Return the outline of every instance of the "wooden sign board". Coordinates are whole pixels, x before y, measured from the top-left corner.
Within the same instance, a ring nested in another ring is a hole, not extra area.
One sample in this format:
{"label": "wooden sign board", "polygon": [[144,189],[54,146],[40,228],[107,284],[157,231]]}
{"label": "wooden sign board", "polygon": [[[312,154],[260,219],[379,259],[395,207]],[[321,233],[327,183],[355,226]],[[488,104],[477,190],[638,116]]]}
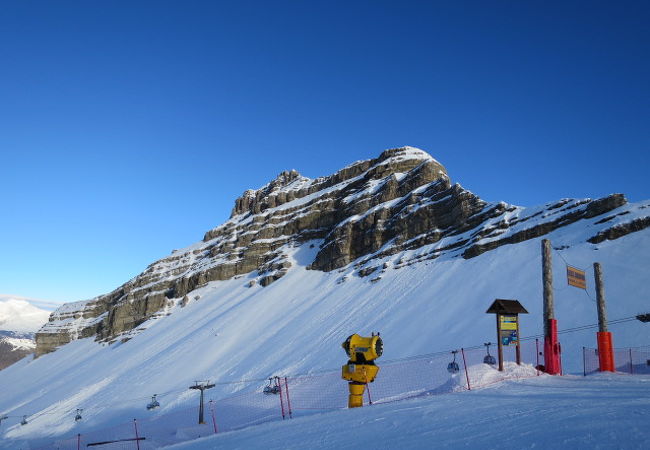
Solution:
{"label": "wooden sign board", "polygon": [[567,265],[567,280],[569,285],[582,289],[586,289],[586,278],[585,271],[572,267]]}

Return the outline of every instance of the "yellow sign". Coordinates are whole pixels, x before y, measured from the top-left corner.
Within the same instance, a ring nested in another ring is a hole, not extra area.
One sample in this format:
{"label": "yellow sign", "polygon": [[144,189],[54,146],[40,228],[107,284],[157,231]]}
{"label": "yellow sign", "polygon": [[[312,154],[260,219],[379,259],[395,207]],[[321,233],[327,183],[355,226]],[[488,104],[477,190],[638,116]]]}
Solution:
{"label": "yellow sign", "polygon": [[499,315],[500,329],[500,337],[502,345],[506,346],[511,345],[517,345],[518,341],[518,315]]}
{"label": "yellow sign", "polygon": [[500,315],[500,322],[501,330],[516,330],[517,328],[517,319],[518,319],[517,315]]}
{"label": "yellow sign", "polygon": [[585,271],[569,266],[567,266],[567,280],[569,285],[579,288],[586,289],[586,280]]}

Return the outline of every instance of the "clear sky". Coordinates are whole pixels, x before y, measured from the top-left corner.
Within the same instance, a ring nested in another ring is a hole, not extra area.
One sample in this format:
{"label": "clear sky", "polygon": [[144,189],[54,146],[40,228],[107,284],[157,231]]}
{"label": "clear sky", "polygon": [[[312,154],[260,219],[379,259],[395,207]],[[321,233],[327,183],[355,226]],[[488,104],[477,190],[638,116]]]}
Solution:
{"label": "clear sky", "polygon": [[0,22],[0,292],[57,301],[80,300],[108,292],[144,270],[148,264],[202,238],[204,232],[228,219],[235,198],[247,189],[260,187],[283,170],[294,169],[309,177],[325,176],[356,160],[375,157],[384,149],[408,144],[426,150],[447,167],[451,178],[485,199],[531,206],[565,197],[596,197],[623,191],[632,202],[650,198],[647,175],[650,164],[650,2],[426,1],[35,1],[3,1]]}

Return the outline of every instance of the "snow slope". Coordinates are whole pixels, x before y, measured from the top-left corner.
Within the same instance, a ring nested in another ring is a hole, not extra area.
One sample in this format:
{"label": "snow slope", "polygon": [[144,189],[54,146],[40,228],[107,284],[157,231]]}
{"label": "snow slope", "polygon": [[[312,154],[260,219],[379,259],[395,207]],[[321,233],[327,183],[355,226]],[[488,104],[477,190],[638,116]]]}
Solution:
{"label": "snow slope", "polygon": [[[196,393],[187,389],[196,380],[219,382],[304,373],[337,368],[347,360],[339,344],[350,334],[380,331],[386,346],[383,361],[495,341],[494,317],[484,313],[495,298],[518,298],[531,314],[521,316],[522,334],[535,335],[542,332],[542,298],[540,238],[513,245],[506,245],[468,260],[448,255],[395,269],[401,259],[416,259],[431,252],[432,245],[390,256],[378,262],[386,266],[378,281],[358,277],[353,266],[326,273],[305,269],[318,249],[318,241],[284,249],[293,264],[286,276],[265,288],[248,285],[255,273],[225,281],[211,282],[191,293],[189,304],[182,308],[178,303],[167,310],[170,315],[146,321],[128,342],[105,345],[86,339],[77,340],[35,360],[25,359],[0,372],[0,385],[13,388],[0,394],[0,413],[12,416],[2,424],[0,448],[15,448],[15,439],[62,436],[109,426],[145,415],[144,406],[152,394],[162,392],[160,414],[195,405]],[[648,311],[646,273],[650,266],[649,235],[647,230],[595,245],[586,243],[593,220],[583,220],[549,234],[554,247],[564,249],[553,253],[556,285],[556,313],[560,330],[597,322],[595,303],[582,291],[565,285],[563,260],[588,270],[591,298],[595,298],[589,267],[594,260],[603,263],[610,319],[629,317]],[[582,372],[581,346],[595,346],[595,329],[561,335],[566,371]],[[616,347],[650,344],[650,327],[633,320],[611,327]],[[218,384],[208,396],[217,399],[241,389],[237,384]],[[76,425],[71,418],[76,408],[84,408],[84,420]],[[29,415],[29,424],[22,427],[17,423],[21,415]],[[570,392],[558,385],[557,391]]]}
{"label": "snow slope", "polygon": [[401,402],[304,417],[278,423],[270,423],[243,430],[225,433],[169,447],[174,450],[241,449],[289,450],[294,449],[356,449],[360,447],[379,450],[400,449],[460,448],[481,449],[523,449],[532,448],[555,449],[646,449],[650,438],[650,376],[595,375],[587,378],[573,376],[561,377],[544,376],[520,381],[510,381],[481,390],[408,400]]}

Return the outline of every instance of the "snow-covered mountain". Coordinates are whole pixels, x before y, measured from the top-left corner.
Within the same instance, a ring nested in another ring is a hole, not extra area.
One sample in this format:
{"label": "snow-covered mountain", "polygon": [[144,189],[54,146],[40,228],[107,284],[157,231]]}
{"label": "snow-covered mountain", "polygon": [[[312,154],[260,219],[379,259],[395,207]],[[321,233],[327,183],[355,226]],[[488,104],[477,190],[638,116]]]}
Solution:
{"label": "snow-covered mountain", "polygon": [[[410,147],[385,151],[376,159],[357,162],[329,176],[312,180],[287,171],[265,186],[241,195],[228,222],[206,233],[203,240],[150,265],[142,274],[102,297],[60,306],[37,335],[39,359],[22,361],[0,372],[0,385],[16,386],[0,396],[0,412],[16,417],[30,414],[29,426],[10,425],[0,431],[6,439],[22,439],[70,433],[74,425],[70,413],[84,407],[84,427],[104,427],[142,413],[144,400],[156,393],[167,392],[161,413],[193,405],[197,396],[186,388],[196,379],[218,382],[209,394],[215,398],[238,391],[241,385],[222,382],[333,369],[347,361],[339,344],[350,334],[380,331],[385,343],[384,360],[476,345],[494,339],[494,317],[484,312],[496,297],[518,299],[530,313],[521,317],[522,334],[535,335],[542,332],[541,237],[550,239],[554,248],[555,304],[560,330],[597,322],[592,280],[588,281],[591,295],[565,284],[565,262],[590,271],[592,262],[600,261],[604,269],[610,319],[628,318],[648,311],[646,275],[650,262],[650,201],[631,204],[619,193],[600,199],[565,199],[530,208],[487,202],[451,181],[443,166],[421,150]],[[594,329],[562,335],[565,369],[576,372],[581,366],[580,347],[595,345]],[[649,327],[635,320],[611,326],[617,347],[650,343]]]}
{"label": "snow-covered mountain", "polygon": [[30,333],[36,332],[40,328],[47,322],[52,308],[48,310],[39,305],[38,301],[16,296],[4,295],[0,295],[0,330]]}
{"label": "snow-covered mountain", "polygon": [[0,370],[21,359],[25,356],[34,352],[36,345],[33,334],[47,322],[50,312],[33,305],[36,301],[21,297],[6,295],[0,295]]}

